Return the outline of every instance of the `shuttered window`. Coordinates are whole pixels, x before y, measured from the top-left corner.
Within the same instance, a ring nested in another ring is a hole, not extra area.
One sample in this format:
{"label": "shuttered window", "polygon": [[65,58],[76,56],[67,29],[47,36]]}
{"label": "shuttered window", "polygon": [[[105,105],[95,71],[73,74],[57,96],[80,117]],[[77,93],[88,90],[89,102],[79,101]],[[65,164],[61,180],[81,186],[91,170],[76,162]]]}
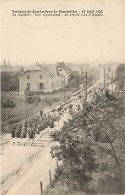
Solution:
{"label": "shuttered window", "polygon": [[27,74],[27,79],[30,79],[30,74]]}
{"label": "shuttered window", "polygon": [[30,90],[30,83],[27,83],[27,90]]}

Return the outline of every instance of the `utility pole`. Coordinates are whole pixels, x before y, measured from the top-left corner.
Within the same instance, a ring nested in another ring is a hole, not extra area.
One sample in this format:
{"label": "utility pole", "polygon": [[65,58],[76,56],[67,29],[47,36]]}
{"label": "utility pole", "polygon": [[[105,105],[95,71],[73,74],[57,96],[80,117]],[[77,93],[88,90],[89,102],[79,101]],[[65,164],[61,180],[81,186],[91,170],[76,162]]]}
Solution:
{"label": "utility pole", "polygon": [[40,182],[41,195],[43,195],[43,189],[42,182]]}
{"label": "utility pole", "polygon": [[104,69],[104,92],[105,90],[105,67]]}
{"label": "utility pole", "polygon": [[9,58],[8,61],[8,67],[10,65],[9,62]]}
{"label": "utility pole", "polygon": [[114,91],[113,86],[113,79],[114,81],[113,74],[113,70],[112,72],[112,95],[113,93],[113,89]]}
{"label": "utility pole", "polygon": [[50,185],[52,181],[51,174],[51,170],[49,170],[50,181]]}
{"label": "utility pole", "polygon": [[87,100],[87,68],[86,70],[86,102]]}
{"label": "utility pole", "polygon": [[64,77],[64,99],[65,97],[65,75]]}

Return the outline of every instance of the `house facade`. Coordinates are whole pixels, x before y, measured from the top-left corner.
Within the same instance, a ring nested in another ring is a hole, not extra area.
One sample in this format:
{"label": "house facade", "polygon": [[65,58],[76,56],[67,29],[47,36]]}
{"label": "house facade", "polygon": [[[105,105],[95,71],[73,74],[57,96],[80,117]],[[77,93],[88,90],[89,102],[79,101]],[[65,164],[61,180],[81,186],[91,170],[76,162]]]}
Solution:
{"label": "house facade", "polygon": [[35,66],[28,68],[21,74],[19,76],[19,93],[20,95],[24,95],[26,91],[26,90],[34,92],[36,92],[40,91],[45,93],[64,88],[64,86],[68,85],[69,78],[69,74],[67,70],[66,72],[66,65],[63,66],[58,64],[56,65],[45,65],[37,63]]}
{"label": "house facade", "polygon": [[65,79],[65,85],[67,86],[69,83],[70,75],[72,74],[72,70],[66,65],[65,64],[64,62],[60,63],[57,62],[57,66],[59,75],[63,75]]}

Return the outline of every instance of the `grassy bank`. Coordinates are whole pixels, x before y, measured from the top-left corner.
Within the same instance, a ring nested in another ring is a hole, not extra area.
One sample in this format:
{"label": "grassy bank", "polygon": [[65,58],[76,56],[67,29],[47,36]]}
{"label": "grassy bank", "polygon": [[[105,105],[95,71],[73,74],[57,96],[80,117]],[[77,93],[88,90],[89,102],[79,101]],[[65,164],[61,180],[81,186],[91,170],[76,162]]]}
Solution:
{"label": "grassy bank", "polygon": [[74,190],[74,191],[69,189],[67,185],[66,184],[62,184],[62,182],[58,181],[54,182],[54,180],[51,185],[48,186],[44,192],[45,195],[85,195],[85,192],[82,192]]}
{"label": "grassy bank", "polygon": [[[64,94],[63,90],[60,90],[51,94],[43,94],[36,97],[40,97],[41,101],[37,103],[35,102],[31,104],[27,103],[26,102],[26,97],[23,97],[19,96],[17,92],[2,92],[1,97],[1,125],[2,133],[6,131],[7,127],[13,125],[11,124],[17,123],[29,117],[47,107],[60,101],[64,98]],[[15,101],[16,103],[16,107],[12,108],[7,108],[3,107],[2,103],[6,101],[8,99],[11,101]],[[72,91],[70,90],[66,90],[65,92],[65,96],[67,96],[71,95]],[[46,98],[46,102],[45,100]]]}

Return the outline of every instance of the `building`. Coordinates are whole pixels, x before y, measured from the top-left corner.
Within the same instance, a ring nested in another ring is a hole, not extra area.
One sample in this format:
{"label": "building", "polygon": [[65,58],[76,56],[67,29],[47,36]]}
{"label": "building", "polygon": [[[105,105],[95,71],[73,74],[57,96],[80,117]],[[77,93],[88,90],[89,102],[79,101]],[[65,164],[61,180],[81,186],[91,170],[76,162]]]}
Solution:
{"label": "building", "polygon": [[21,68],[20,66],[11,66],[9,62],[9,59],[7,64],[6,62],[5,59],[4,62],[0,67],[0,71],[3,72],[18,72],[22,69]]}
{"label": "building", "polygon": [[45,92],[45,93],[64,88],[64,86],[68,85],[69,80],[71,72],[72,72],[68,66],[63,63],[60,63],[48,65],[36,63],[36,65],[28,68],[26,69],[18,76],[19,80],[19,93],[20,95],[24,95],[26,90],[34,92],[39,92],[37,91]]}

